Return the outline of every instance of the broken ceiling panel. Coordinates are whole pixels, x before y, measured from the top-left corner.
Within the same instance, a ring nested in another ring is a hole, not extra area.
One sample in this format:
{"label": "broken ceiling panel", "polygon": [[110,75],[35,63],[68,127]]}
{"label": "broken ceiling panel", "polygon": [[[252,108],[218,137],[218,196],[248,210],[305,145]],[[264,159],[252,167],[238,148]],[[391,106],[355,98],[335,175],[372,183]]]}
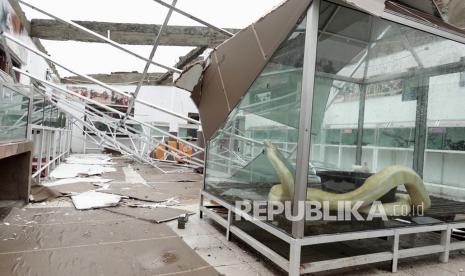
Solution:
{"label": "broken ceiling panel", "polygon": [[121,201],[122,197],[123,196],[92,191],[91,191],[85,192],[80,194],[71,196],[74,206],[79,210],[84,210],[98,208],[102,208],[106,207],[115,206]]}
{"label": "broken ceiling panel", "polygon": [[312,0],[288,0],[252,25],[236,34],[233,38],[229,39],[215,49],[210,56],[211,64],[204,72],[202,83],[195,87],[192,97],[194,101],[198,106],[203,128],[203,133],[206,140],[210,139],[215,131],[221,126],[230,112],[239,102],[241,98],[267,63],[272,54],[287,37],[289,33],[311,4]]}

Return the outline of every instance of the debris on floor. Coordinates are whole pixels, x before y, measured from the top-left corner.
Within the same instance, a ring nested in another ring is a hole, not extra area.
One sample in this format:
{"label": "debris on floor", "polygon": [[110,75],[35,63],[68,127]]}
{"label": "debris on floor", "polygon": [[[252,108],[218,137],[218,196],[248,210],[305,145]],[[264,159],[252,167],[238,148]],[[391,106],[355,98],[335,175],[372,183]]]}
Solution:
{"label": "debris on floor", "polygon": [[95,165],[113,165],[117,163],[111,162],[112,158],[110,155],[100,154],[74,154],[67,158],[66,159],[66,163],[70,164],[74,164]]}
{"label": "debris on floor", "polygon": [[122,197],[118,195],[103,193],[94,191],[85,192],[80,194],[71,196],[74,206],[79,210],[85,210],[98,208],[102,208],[112,206],[116,206],[121,201]]}
{"label": "debris on floor", "polygon": [[50,175],[53,179],[75,178],[81,176],[90,176],[101,175],[104,173],[117,171],[113,167],[109,166],[100,165],[78,164],[73,164],[63,163],[58,166]]}
{"label": "debris on floor", "polygon": [[54,199],[62,196],[62,194],[54,189],[41,185],[38,184],[34,181],[32,181],[30,194],[29,196],[29,200],[34,203],[41,202],[48,200]]}
{"label": "debris on floor", "polygon": [[[163,180],[172,179],[173,182],[160,182],[147,184],[146,178],[154,169],[137,166],[123,158],[113,160],[110,156],[102,154],[94,154],[88,155],[76,154],[66,159],[66,163],[52,171],[50,179],[43,181],[44,185],[41,189],[45,191],[50,190],[56,193],[55,197],[43,197],[41,205],[34,205],[34,207],[47,207],[60,201],[66,203],[78,210],[88,211],[94,209],[100,209],[107,212],[155,223],[161,223],[177,219],[181,217],[186,218],[194,213],[182,209],[179,199],[183,200],[197,197],[201,186],[196,175],[189,173],[181,176],[171,175],[167,177],[158,177]],[[102,176],[75,176],[85,173],[90,174],[97,173]],[[142,172],[144,176],[138,173]]]}
{"label": "debris on floor", "polygon": [[82,154],[75,154],[67,158],[64,163],[61,164],[51,172],[50,177],[53,179],[60,179],[75,178],[81,176],[92,176],[101,175],[105,173],[111,172],[115,172],[117,170],[112,166],[116,163],[111,162],[111,157],[107,155],[101,154],[84,155]]}

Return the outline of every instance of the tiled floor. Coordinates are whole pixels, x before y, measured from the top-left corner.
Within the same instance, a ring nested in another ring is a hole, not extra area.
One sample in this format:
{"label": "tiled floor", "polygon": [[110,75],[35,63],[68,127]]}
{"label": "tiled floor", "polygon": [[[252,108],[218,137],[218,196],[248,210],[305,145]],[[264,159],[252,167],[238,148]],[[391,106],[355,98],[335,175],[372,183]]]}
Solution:
{"label": "tiled floor", "polygon": [[[223,229],[208,218],[200,219],[198,215],[191,216],[184,230],[177,229],[177,222],[171,222],[167,224],[192,248],[206,261],[220,272],[228,276],[269,275],[286,275],[285,273],[258,254],[249,249],[243,244],[235,240],[231,241],[227,241]],[[465,276],[465,252],[454,252],[450,258],[450,262],[445,264],[438,262],[438,257],[436,256],[411,260],[402,260],[399,265],[399,272],[394,274],[389,271],[391,265],[387,264],[382,264],[359,268],[353,268],[341,271],[333,271],[316,274],[319,275],[333,275],[356,276],[379,275],[414,276],[449,276],[447,275]],[[198,209],[197,205],[191,205],[188,209],[194,211]]]}
{"label": "tiled floor", "polygon": [[[224,275],[238,276],[261,275],[265,276],[270,275],[284,275],[278,271],[275,267],[264,261],[262,257],[257,254],[251,252],[240,247],[238,243],[227,241],[223,230],[215,225],[215,223],[207,218],[201,220],[197,214],[190,217],[185,229],[177,229],[177,221],[169,222],[168,225],[192,248],[206,261]],[[198,204],[188,206],[187,210],[198,211]]]}
{"label": "tiled floor", "polygon": [[[197,213],[190,217],[185,229],[177,229],[177,221],[173,221],[166,224],[191,248],[207,263],[212,266],[220,273],[227,276],[272,275],[286,275],[285,273],[259,254],[241,242],[234,239],[230,241],[226,240],[224,230],[208,218],[200,219],[198,215],[198,197],[201,185],[201,176],[194,174],[182,174],[163,175],[150,168],[141,165],[125,163],[119,159],[116,172],[105,174],[104,178],[113,178],[115,183],[140,182],[152,187],[158,187],[162,191],[174,189],[182,192],[180,208]],[[465,276],[465,255],[457,252],[451,255],[450,263],[442,264],[437,261],[437,256],[425,259],[405,260],[399,264],[399,271],[396,275],[389,272],[389,264],[382,264],[359,268],[353,268],[342,271],[321,273],[318,275],[336,275],[353,276],[376,275],[418,276],[429,275],[433,276],[440,275],[454,275]],[[56,200],[55,202],[43,204],[32,204],[27,208],[53,208],[74,207],[69,200]],[[91,234],[99,236],[98,227],[92,229]],[[137,260],[147,264],[151,263],[149,259],[141,259]],[[202,271],[198,271],[197,274],[203,276]],[[178,182],[180,181],[195,181],[193,182]],[[158,246],[155,242],[153,246]]]}

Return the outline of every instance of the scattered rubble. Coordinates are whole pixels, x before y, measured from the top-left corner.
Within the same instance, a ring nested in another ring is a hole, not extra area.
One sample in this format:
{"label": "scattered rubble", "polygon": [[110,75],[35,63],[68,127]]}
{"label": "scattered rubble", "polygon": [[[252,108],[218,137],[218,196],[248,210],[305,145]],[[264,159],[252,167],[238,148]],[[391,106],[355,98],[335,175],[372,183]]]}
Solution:
{"label": "scattered rubble", "polygon": [[74,206],[79,210],[85,210],[98,208],[102,208],[112,206],[116,206],[121,201],[122,197],[118,195],[110,194],[103,193],[94,191],[85,192],[80,194],[71,196]]}
{"label": "scattered rubble", "polygon": [[[148,184],[145,178],[149,173],[148,169],[143,176],[139,174],[140,168],[119,159],[112,159],[109,155],[101,154],[75,154],[66,159],[66,162],[56,168],[50,175],[50,179],[44,181],[37,189],[38,193],[33,202],[42,202],[31,206],[40,207],[47,207],[60,201],[64,201],[78,210],[100,209],[109,212],[155,223],[161,223],[177,219],[181,216],[185,221],[193,212],[171,207],[180,205],[178,198],[193,193],[191,189],[196,183],[190,174],[182,175],[169,175],[176,182],[172,183],[161,182]],[[108,173],[117,180],[102,177],[103,173]],[[167,179],[160,175],[158,179]]]}
{"label": "scattered rubble", "polygon": [[58,166],[50,175],[50,177],[56,179],[75,178],[81,176],[91,176],[102,175],[103,173],[112,172],[116,171],[116,169],[110,166],[99,165],[81,164],[73,164],[63,163]]}

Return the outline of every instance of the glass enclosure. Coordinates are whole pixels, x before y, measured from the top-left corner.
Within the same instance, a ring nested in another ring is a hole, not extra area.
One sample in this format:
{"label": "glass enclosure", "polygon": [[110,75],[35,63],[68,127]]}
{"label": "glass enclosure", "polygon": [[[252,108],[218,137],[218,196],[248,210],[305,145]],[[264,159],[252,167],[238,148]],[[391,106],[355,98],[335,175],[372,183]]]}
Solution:
{"label": "glass enclosure", "polygon": [[[311,45],[305,45],[306,19],[302,20],[276,52],[224,124],[208,142],[205,181],[206,191],[233,204],[237,200],[270,201],[274,186],[282,184],[283,180],[267,154],[268,140],[276,146],[278,157],[296,180],[295,171],[301,165],[295,161],[298,150],[301,93],[311,93],[302,89],[303,78],[315,77],[312,98],[308,183],[294,183],[336,194],[344,194],[358,189],[370,177],[395,164],[415,170],[423,181],[432,202],[429,214],[426,210],[425,216],[443,221],[458,220],[465,211],[463,207],[441,208],[443,201],[453,205],[465,196],[465,153],[465,45],[346,7],[322,0],[318,28],[315,71],[303,73],[304,51],[312,51]],[[413,215],[402,217],[402,222],[393,217],[387,222],[345,222],[332,225],[307,222],[305,234],[339,232],[407,225],[416,219]],[[399,194],[403,194],[407,191],[400,184],[381,199],[382,204],[394,202]],[[291,223],[287,220],[271,223],[284,231],[289,231]],[[309,191],[306,198],[313,197]]]}
{"label": "glass enclosure", "polygon": [[16,88],[0,84],[0,143],[12,142],[26,140],[27,136],[29,115],[29,110],[30,98],[18,92]]}
{"label": "glass enclosure", "polygon": [[205,182],[206,190],[228,201],[232,204],[237,200],[267,200],[270,189],[280,181],[264,152],[264,141],[269,140],[280,150],[290,171],[295,174],[299,119],[300,115],[300,101],[302,89],[302,74],[305,39],[306,21],[302,18],[286,41],[282,44],[237,106],[231,113],[224,125],[208,143]]}

